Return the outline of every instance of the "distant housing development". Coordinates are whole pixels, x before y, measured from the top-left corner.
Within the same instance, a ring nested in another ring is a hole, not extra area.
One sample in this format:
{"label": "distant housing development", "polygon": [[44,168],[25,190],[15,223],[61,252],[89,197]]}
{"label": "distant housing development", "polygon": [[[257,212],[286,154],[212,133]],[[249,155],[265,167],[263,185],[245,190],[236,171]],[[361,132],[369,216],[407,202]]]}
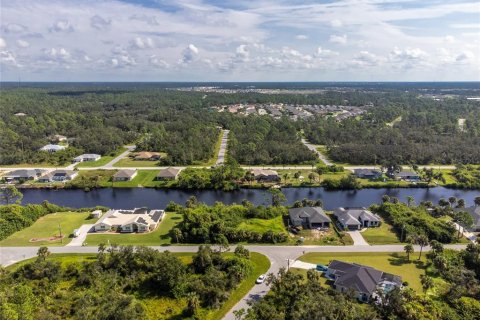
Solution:
{"label": "distant housing development", "polygon": [[399,276],[391,274],[366,266],[354,263],[342,262],[344,261],[332,260],[329,265],[325,275],[329,280],[333,281],[333,288],[340,292],[344,292],[353,291],[357,299],[363,302],[369,302],[373,297],[374,299],[377,290],[387,293],[397,287],[402,287],[402,278]]}
{"label": "distant housing development", "polygon": [[346,208],[341,207],[334,210],[334,215],[337,219],[341,227],[345,230],[356,230],[368,227],[375,227],[379,226],[381,222],[381,218],[377,215],[373,213],[365,208]]}
{"label": "distant housing development", "polygon": [[155,209],[150,211],[146,208],[137,208],[133,210],[109,210],[101,217],[93,227],[96,232],[115,231],[123,233],[131,233],[136,232],[140,233],[152,231],[157,227],[164,215],[164,210]]}

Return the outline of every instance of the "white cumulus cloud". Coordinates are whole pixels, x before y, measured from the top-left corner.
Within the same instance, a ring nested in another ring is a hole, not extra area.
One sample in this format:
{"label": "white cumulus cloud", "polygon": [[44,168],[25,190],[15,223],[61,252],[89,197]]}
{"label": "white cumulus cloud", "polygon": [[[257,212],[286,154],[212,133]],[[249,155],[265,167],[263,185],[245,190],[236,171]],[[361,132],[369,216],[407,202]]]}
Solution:
{"label": "white cumulus cloud", "polygon": [[16,42],[17,46],[21,48],[26,48],[30,46],[29,42],[21,39],[18,39]]}
{"label": "white cumulus cloud", "polygon": [[331,35],[329,39],[330,42],[335,43],[342,44],[346,44],[347,42],[347,35],[345,34],[343,35]]}
{"label": "white cumulus cloud", "polygon": [[198,56],[199,52],[198,48],[193,44],[189,44],[182,52],[182,56],[180,60],[180,63],[182,63],[186,64],[192,61]]}
{"label": "white cumulus cloud", "polygon": [[298,40],[307,40],[309,37],[308,36],[303,34],[298,34],[300,35],[297,35],[294,37]]}
{"label": "white cumulus cloud", "polygon": [[57,20],[50,29],[51,31],[58,32],[70,32],[74,30],[74,29],[69,20],[65,19],[60,19],[62,20]]}
{"label": "white cumulus cloud", "polygon": [[0,49],[2,49],[6,47],[7,46],[6,41],[2,38],[0,38]]}

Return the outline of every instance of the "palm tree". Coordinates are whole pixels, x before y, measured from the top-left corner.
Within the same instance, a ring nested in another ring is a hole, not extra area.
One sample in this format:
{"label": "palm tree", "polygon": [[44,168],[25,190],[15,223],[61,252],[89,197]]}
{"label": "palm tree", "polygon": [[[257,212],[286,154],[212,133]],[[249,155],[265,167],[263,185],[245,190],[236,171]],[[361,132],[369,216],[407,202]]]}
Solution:
{"label": "palm tree", "polygon": [[406,252],[407,256],[407,260],[410,261],[410,254],[414,253],[414,248],[412,244],[410,243],[408,243],[408,244],[404,246],[404,251]]}
{"label": "palm tree", "polygon": [[478,196],[474,198],[474,202],[475,206],[480,206],[480,196]]}
{"label": "palm tree", "polygon": [[313,172],[311,172],[310,174],[309,172],[308,178],[310,181],[311,184],[313,182],[311,181],[316,181],[317,179],[317,174]]}
{"label": "palm tree", "polygon": [[448,198],[448,202],[450,203],[450,207],[454,207],[452,206],[457,202],[457,198],[453,196],[452,196]]}
{"label": "palm tree", "polygon": [[194,315],[200,306],[200,300],[197,294],[191,292],[187,294],[187,311],[189,315]]}
{"label": "palm tree", "polygon": [[50,252],[47,247],[40,247],[37,252],[38,259],[45,261],[46,259],[50,254]]}
{"label": "palm tree", "polygon": [[443,253],[444,249],[443,245],[438,241],[437,240],[434,240],[430,241],[430,246],[432,250],[432,251],[435,256],[440,254]]}
{"label": "palm tree", "polygon": [[408,207],[410,207],[414,205],[415,204],[415,200],[413,196],[408,196],[407,199],[407,203]]}
{"label": "palm tree", "polygon": [[465,200],[463,199],[458,199],[457,204],[457,208],[465,208]]}
{"label": "palm tree", "polygon": [[416,237],[416,242],[420,247],[420,251],[418,260],[422,259],[421,258],[422,252],[424,247],[428,245],[428,238],[424,235],[420,235]]}
{"label": "palm tree", "polygon": [[422,275],[420,276],[421,280],[422,287],[426,295],[428,289],[433,288],[434,284],[433,280],[430,276],[426,275]]}

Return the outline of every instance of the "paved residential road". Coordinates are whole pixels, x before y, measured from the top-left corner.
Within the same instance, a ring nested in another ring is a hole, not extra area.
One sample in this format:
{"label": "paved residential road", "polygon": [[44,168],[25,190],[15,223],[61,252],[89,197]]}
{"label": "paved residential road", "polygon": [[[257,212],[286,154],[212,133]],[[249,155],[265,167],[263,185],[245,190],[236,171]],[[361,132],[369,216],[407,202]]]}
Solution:
{"label": "paved residential road", "polygon": [[308,149],[314,152],[318,155],[318,157],[325,165],[329,166],[333,164],[333,163],[328,160],[317,148],[317,146],[308,142],[307,141],[306,139],[302,138],[301,141]]}
{"label": "paved residential road", "polygon": [[[252,245],[245,247],[252,252],[258,252],[268,257],[271,263],[271,265],[267,273],[272,273],[276,274],[282,267],[286,267],[305,253],[314,252],[350,252],[354,253],[359,252],[403,252],[404,245],[383,245],[361,246],[261,246]],[[0,247],[0,265],[7,266],[29,258],[35,257],[39,247]],[[233,311],[248,307],[247,301],[259,299],[268,293],[268,288],[265,283],[260,285],[254,285],[250,291],[231,309],[224,319],[231,320],[235,319]],[[97,253],[97,247],[66,246],[64,247],[50,247],[49,250],[53,253]],[[196,252],[199,246],[156,246],[151,247],[160,251],[183,252]],[[445,245],[445,248],[460,250],[465,248],[467,245]],[[418,246],[415,246],[416,253],[420,250]],[[429,251],[428,246],[423,251]],[[234,246],[230,248],[233,250]]]}
{"label": "paved residential road", "polygon": [[97,168],[98,169],[118,169],[113,167],[114,165],[115,164],[127,156],[128,156],[128,154],[134,150],[135,150],[136,146],[134,145],[130,145],[128,146],[124,146],[128,149],[113,159],[108,163],[101,167]]}
{"label": "paved residential road", "polygon": [[224,164],[225,160],[225,156],[228,142],[228,135],[230,131],[228,130],[223,130],[223,134],[222,136],[221,143],[217,158],[216,163],[216,165],[220,165]]}

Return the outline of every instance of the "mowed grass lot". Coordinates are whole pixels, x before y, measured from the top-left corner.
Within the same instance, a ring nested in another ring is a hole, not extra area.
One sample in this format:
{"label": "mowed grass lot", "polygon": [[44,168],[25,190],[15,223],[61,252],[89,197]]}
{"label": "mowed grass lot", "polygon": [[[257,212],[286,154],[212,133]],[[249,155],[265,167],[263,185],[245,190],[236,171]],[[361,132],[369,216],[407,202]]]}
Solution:
{"label": "mowed grass lot", "polygon": [[240,224],[236,229],[252,231],[263,233],[270,230],[274,232],[286,232],[286,229],[284,225],[282,216],[271,219],[258,219],[254,218],[252,219],[248,219],[240,223]]}
{"label": "mowed grass lot", "polygon": [[392,226],[382,221],[381,226],[374,228],[369,228],[361,233],[365,240],[370,244],[396,244],[401,243],[394,231]]}
{"label": "mowed grass lot", "polygon": [[122,234],[118,233],[112,234],[96,233],[92,233],[87,236],[86,243],[90,246],[96,246],[102,243],[118,244],[119,245],[142,245],[151,246],[168,245],[172,242],[169,234],[170,230],[182,221],[182,215],[175,213],[167,212],[157,228],[154,232],[134,234]]}
{"label": "mowed grass lot", "polygon": [[[424,254],[421,260],[417,260],[418,256],[418,252],[414,253],[410,258],[410,263],[407,259],[405,253],[350,253],[308,253],[300,257],[299,260],[306,262],[318,264],[328,265],[331,260],[338,260],[352,263],[356,263],[372,267],[382,271],[401,276],[403,281],[407,281],[410,287],[418,292],[422,292],[422,286],[420,280],[420,275],[425,274],[426,266]],[[326,279],[322,277],[322,281],[326,282]]]}
{"label": "mowed grass lot", "polygon": [[[70,237],[75,229],[79,227],[83,224],[90,224],[95,222],[95,219],[88,219],[90,213],[64,212],[57,213],[52,213],[38,219],[33,225],[15,233],[0,242],[0,246],[60,246],[65,245],[71,241]],[[61,227],[62,233],[65,236],[62,244],[61,240],[30,242],[30,239],[35,238],[46,238],[59,235],[59,226]]]}
{"label": "mowed grass lot", "polygon": [[[134,152],[132,153],[131,153],[126,157],[122,159],[113,166],[116,167],[158,167],[159,165],[159,161],[155,160],[154,161],[150,160],[135,160],[132,155],[136,153]],[[160,152],[161,157],[166,157],[167,153],[163,152]]]}
{"label": "mowed grass lot", "polygon": [[[253,263],[253,270],[248,277],[243,280],[236,289],[231,292],[226,302],[218,309],[209,310],[203,308],[200,312],[203,319],[210,320],[221,320],[229,310],[242,298],[246,295],[251,288],[255,285],[255,281],[259,275],[266,273],[270,267],[270,260],[265,256],[255,252],[251,252],[250,258]],[[182,319],[182,310],[186,307],[187,303],[186,299],[175,299],[161,296],[153,297],[145,297],[139,294],[137,298],[142,301],[146,309],[146,319]],[[47,259],[51,261],[57,261],[61,263],[62,267],[66,267],[71,263],[80,263],[84,261],[92,261],[96,259],[96,254],[52,254]],[[172,253],[181,259],[184,264],[191,264],[194,253]],[[18,263],[8,267],[8,271],[13,271],[25,264],[34,260],[33,258]],[[223,253],[227,256],[232,256],[234,253]]]}

